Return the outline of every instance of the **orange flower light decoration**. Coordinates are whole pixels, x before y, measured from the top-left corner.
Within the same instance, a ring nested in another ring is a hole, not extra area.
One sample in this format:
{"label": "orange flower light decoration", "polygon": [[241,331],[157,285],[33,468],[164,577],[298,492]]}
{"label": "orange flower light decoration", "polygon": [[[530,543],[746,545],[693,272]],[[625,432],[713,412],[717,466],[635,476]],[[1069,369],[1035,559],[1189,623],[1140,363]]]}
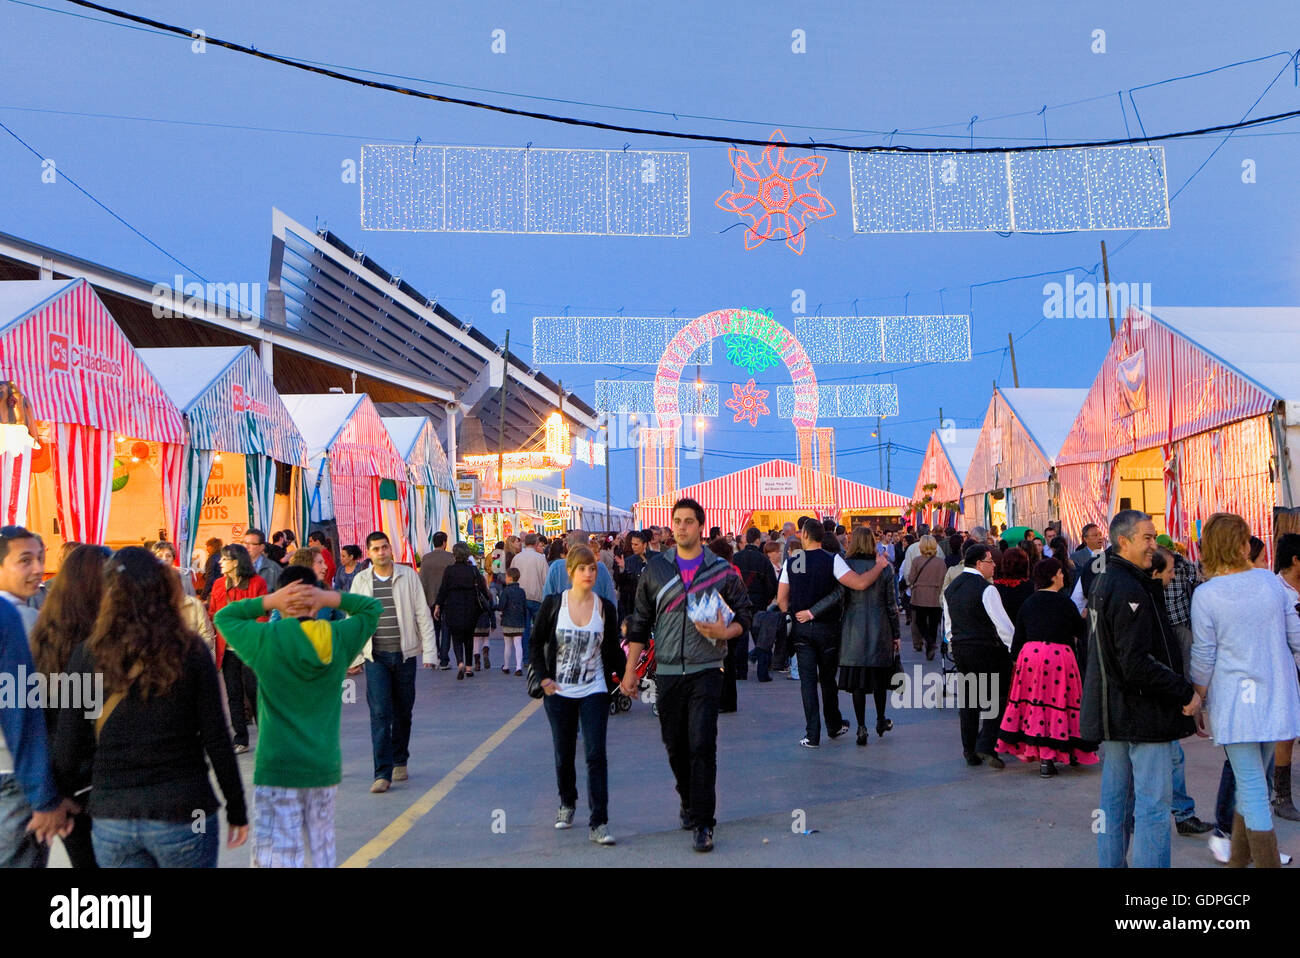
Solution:
{"label": "orange flower light decoration", "polygon": [[746,149],[730,148],[730,161],[734,172],[741,182],[742,190],[728,190],[715,203],[722,210],[735,213],[752,223],[745,232],[745,250],[754,249],[767,240],[784,238],[788,248],[801,255],[805,245],[806,219],[824,219],[835,215],[835,208],[809,181],[809,177],[822,175],[827,158],[817,154],[789,161],[785,156],[786,141],[781,131],[776,129],[757,163],[750,160]]}
{"label": "orange flower light decoration", "polygon": [[748,419],[751,426],[757,426],[759,415],[768,415],[769,411],[764,402],[769,394],[768,390],[757,389],[755,379],[750,379],[743,388],[737,384],[732,384],[733,398],[725,401],[724,405],[735,412],[734,422],[741,422]]}

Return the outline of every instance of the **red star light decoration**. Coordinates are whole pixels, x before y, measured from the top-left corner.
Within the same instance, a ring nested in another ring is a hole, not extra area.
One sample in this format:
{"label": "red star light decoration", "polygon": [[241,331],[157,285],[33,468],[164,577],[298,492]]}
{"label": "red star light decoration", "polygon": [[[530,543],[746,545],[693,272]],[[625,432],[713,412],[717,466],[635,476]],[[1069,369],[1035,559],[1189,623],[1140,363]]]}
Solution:
{"label": "red star light decoration", "polygon": [[757,389],[755,380],[751,378],[743,387],[737,384],[732,384],[733,398],[725,401],[724,405],[729,408],[735,410],[735,416],[732,422],[739,422],[748,419],[751,426],[757,426],[759,416],[768,415],[769,411],[764,402],[769,394],[768,390]]}
{"label": "red star light decoration", "polygon": [[757,164],[749,159],[747,150],[730,148],[730,162],[743,187],[740,191],[728,190],[716,202],[717,207],[752,221],[745,233],[745,250],[752,250],[767,240],[784,237],[786,245],[797,254],[803,254],[805,242],[805,219],[824,219],[835,215],[835,207],[808,181],[811,176],[820,176],[826,166],[826,157],[819,154],[788,161],[785,155],[786,141],[781,131],[776,129],[770,137],[772,145],[766,146]]}

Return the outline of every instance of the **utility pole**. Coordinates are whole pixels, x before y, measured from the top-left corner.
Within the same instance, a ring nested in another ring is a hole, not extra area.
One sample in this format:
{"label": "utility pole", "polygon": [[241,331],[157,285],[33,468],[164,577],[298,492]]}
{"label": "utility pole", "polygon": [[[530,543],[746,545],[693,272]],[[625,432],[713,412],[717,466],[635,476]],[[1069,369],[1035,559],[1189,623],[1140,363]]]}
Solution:
{"label": "utility pole", "polygon": [[1018,374],[1014,350],[1014,341],[1010,332],[1008,332],[1008,339],[1011,363],[1013,374],[1013,382],[1015,387],[1019,389]]}
{"label": "utility pole", "polygon": [[703,429],[703,418],[702,414],[703,406],[703,384],[701,376],[701,366],[697,363],[697,375],[695,386],[697,395],[696,414],[697,450],[699,454],[699,466],[700,482],[703,483],[704,479]]}
{"label": "utility pole", "polygon": [[610,501],[610,466],[611,452],[608,440],[608,433],[609,429],[608,420],[609,413],[606,413],[604,427],[605,453],[606,462],[605,467],[606,515],[606,532],[612,532],[611,512]]}
{"label": "utility pole", "polygon": [[500,493],[501,504],[504,508],[504,441],[509,359],[509,330],[507,329],[504,342],[503,357],[502,382],[499,395],[498,464],[497,476]]}
{"label": "utility pole", "polygon": [[[563,420],[563,414],[564,390],[562,381],[558,381],[558,410],[562,422]],[[566,488],[565,481],[566,470],[561,467],[561,489]],[[565,518],[565,531],[567,531],[572,513],[570,508]]]}
{"label": "utility pole", "polygon": [[892,439],[887,446],[889,446],[886,461],[887,468],[886,475],[886,491],[892,491]]}
{"label": "utility pole", "polygon": [[877,424],[876,437],[878,441],[878,480],[884,477],[885,470],[883,458],[884,454],[884,444],[882,422],[882,417],[877,416]]}
{"label": "utility pole", "polygon": [[1105,241],[1101,240],[1101,245],[1104,285],[1105,285],[1107,308],[1111,340],[1113,341],[1116,335],[1115,320],[1111,296],[1111,289],[1109,281],[1109,274],[1108,261]]}

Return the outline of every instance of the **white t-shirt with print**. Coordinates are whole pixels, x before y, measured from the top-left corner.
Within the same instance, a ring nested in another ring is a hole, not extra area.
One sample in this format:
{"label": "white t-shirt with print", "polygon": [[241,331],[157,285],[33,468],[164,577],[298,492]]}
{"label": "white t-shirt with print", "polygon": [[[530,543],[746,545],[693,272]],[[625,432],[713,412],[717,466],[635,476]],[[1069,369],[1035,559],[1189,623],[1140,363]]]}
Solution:
{"label": "white t-shirt with print", "polygon": [[602,643],[605,636],[601,598],[593,593],[593,608],[591,622],[581,627],[575,625],[569,613],[569,589],[562,593],[562,600],[556,623],[556,639],[557,643],[555,672],[556,694],[567,698],[582,698],[607,691],[607,685],[603,670]]}

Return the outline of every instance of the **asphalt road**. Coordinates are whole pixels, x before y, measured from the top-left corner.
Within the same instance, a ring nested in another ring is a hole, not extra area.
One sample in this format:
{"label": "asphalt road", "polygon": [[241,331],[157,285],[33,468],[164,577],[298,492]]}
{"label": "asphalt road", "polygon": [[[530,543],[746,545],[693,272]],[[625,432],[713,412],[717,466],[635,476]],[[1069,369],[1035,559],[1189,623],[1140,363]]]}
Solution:
{"label": "asphalt road", "polygon": [[[618,845],[599,848],[586,838],[587,805],[581,741],[578,747],[580,799],[574,828],[558,832],[553,826],[557,802],[549,726],[541,708],[526,696],[525,678],[503,675],[499,668],[459,682],[454,671],[419,671],[408,781],[373,796],[370,736],[363,677],[358,676],[354,702],[344,704],[342,722],[344,776],[337,795],[336,828],[339,862],[377,867],[474,866],[993,866],[1096,867],[1096,849],[1091,827],[1099,797],[1100,767],[1066,768],[1054,779],[1040,779],[1037,765],[1009,761],[1005,770],[968,767],[963,761],[954,709],[890,709],[894,730],[860,748],[851,734],[810,751],[796,745],[804,731],[798,684],[779,674],[772,683],[740,682],[739,712],[719,717],[718,826],[712,855],[693,853],[690,834],[677,828],[677,801],[657,721],[646,704],[611,718],[608,734],[610,824]],[[1211,820],[1223,753],[1209,739],[1186,739],[1188,784],[1200,817]],[[1203,838],[1172,837],[1174,867],[1216,867]],[[1278,822],[1282,850],[1300,853],[1300,824]],[[222,848],[220,867],[248,867],[249,850]],[[239,757],[250,802],[254,753]],[[905,645],[903,665],[936,669]],[[853,721],[850,696],[840,694],[844,716]],[[500,639],[492,641],[493,663],[499,665]],[[60,847],[50,864],[67,864]],[[874,729],[873,707],[868,700],[868,723]]]}

